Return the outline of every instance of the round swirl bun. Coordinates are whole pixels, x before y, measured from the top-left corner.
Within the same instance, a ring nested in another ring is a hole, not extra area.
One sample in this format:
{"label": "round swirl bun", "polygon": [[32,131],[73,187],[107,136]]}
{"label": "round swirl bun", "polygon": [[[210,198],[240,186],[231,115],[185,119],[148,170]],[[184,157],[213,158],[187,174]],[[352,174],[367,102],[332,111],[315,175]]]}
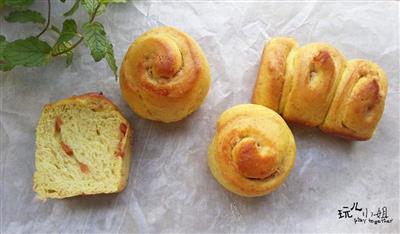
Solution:
{"label": "round swirl bun", "polygon": [[310,127],[319,126],[322,131],[346,138],[358,140],[367,140],[371,138],[382,114],[387,90],[387,82],[385,73],[378,65],[366,60],[357,60],[347,61],[341,53],[330,45],[322,43],[311,43],[299,48],[295,39],[278,37],[273,39],[265,46],[252,99],[253,103],[263,105],[276,111],[282,115],[284,119],[290,122]]}
{"label": "round swirl bun", "polygon": [[130,47],[125,56],[121,67],[120,76],[120,87],[124,98],[133,111],[144,118],[164,122],[173,122],[183,119],[197,109],[202,103],[208,92],[210,84],[210,72],[209,65],[199,45],[187,34],[175,28],[169,27],[161,27],[150,30],[139,37]]}
{"label": "round swirl bun", "polygon": [[209,147],[208,156],[208,161],[209,167],[216,180],[226,188],[232,192],[242,196],[252,197],[265,195],[273,191],[283,183],[289,174],[294,165],[296,148],[293,134],[283,119],[276,113],[270,109],[259,105],[249,104],[242,104],[231,108],[225,111],[218,119],[216,133]]}

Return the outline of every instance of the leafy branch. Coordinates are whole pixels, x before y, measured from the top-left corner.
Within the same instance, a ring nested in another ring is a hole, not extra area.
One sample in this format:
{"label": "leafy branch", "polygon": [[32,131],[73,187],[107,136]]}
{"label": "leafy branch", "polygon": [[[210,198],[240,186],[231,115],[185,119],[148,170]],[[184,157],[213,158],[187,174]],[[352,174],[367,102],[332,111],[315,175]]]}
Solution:
{"label": "leafy branch", "polygon": [[[8,22],[28,23],[43,24],[43,29],[35,36],[30,36],[24,39],[20,39],[10,42],[7,41],[5,36],[0,35],[0,71],[7,71],[11,70],[16,66],[21,66],[30,67],[47,65],[53,58],[60,56],[66,57],[66,62],[68,67],[72,62],[74,49],[84,42],[85,46],[89,48],[92,57],[96,63],[105,58],[116,78],[118,69],[116,63],[112,44],[109,40],[102,24],[95,19],[105,11],[108,3],[114,3],[125,2],[125,0],[76,0],[70,9],[64,13],[64,17],[71,17],[81,6],[88,12],[88,21],[81,26],[82,32],[78,32],[78,26],[74,19],[65,19],[61,30],[57,27],[51,24],[51,1],[47,0],[47,20],[38,12],[27,9],[35,0],[0,0],[0,6],[4,5],[13,9],[5,19]],[[39,38],[50,30],[58,35],[57,40],[51,44]],[[66,0],[60,0],[62,3]]]}
{"label": "leafy branch", "polygon": [[[80,37],[80,38],[77,42],[66,49],[66,50],[51,54],[54,56],[58,56],[67,53],[71,51],[81,43],[84,39],[84,37],[79,33],[75,34]],[[90,23],[92,23],[93,22],[96,15],[101,5],[100,1],[95,8],[93,12],[90,17],[89,22]],[[79,4],[79,1],[75,1],[78,2]],[[71,9],[74,9],[74,5],[73,8]]]}
{"label": "leafy branch", "polygon": [[44,32],[46,32],[50,24],[51,18],[51,2],[52,1],[48,0],[48,16],[46,26],[44,28],[36,37],[40,37]]}

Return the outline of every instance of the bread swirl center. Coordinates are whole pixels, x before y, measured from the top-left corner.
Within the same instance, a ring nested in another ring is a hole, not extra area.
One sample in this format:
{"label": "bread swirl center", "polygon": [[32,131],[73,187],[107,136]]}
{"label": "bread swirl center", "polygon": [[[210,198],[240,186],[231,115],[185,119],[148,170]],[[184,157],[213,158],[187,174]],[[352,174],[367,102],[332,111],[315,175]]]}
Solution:
{"label": "bread swirl center", "polygon": [[334,81],[335,69],[335,65],[333,60],[329,53],[322,50],[318,52],[318,53],[309,64],[309,76],[308,84],[311,90],[316,90],[321,89],[325,93],[329,92],[329,90],[333,85]]}
{"label": "bread swirl center", "polygon": [[161,32],[153,31],[145,34],[136,40],[130,47],[124,59],[121,72],[128,85],[131,85],[133,89],[136,87],[148,94],[155,97],[180,98],[192,89],[196,82],[203,77],[203,66],[202,59],[199,55],[197,46],[186,34],[170,29]]}
{"label": "bread swirl center", "polygon": [[181,69],[183,64],[182,55],[176,43],[171,39],[166,36],[154,36],[150,37],[143,41],[142,46],[147,48],[145,56],[144,65],[147,72],[148,78],[156,82],[161,84],[166,83],[171,79],[175,78],[177,74]]}
{"label": "bread swirl center", "polygon": [[242,139],[233,147],[232,152],[232,158],[234,162],[239,173],[245,177],[255,179],[262,179],[266,178],[270,176],[276,172],[278,168],[278,161],[276,156],[276,152],[273,148],[265,146],[260,146],[255,139],[250,137],[247,137]]}

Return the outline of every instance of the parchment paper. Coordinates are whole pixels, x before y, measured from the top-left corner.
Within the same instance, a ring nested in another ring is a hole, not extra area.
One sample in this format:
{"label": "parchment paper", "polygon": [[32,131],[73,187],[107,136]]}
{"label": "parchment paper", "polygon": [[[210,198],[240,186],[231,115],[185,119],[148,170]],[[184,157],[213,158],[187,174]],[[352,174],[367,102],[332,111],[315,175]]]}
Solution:
{"label": "parchment paper", "polygon": [[[121,97],[118,84],[104,62],[94,63],[87,49],[81,46],[76,51],[73,66],[66,68],[64,59],[60,58],[43,68],[19,68],[7,73],[0,73],[1,115],[1,231],[5,233],[30,232],[42,233],[53,232],[83,233],[114,232],[400,232],[399,213],[399,4],[395,2],[354,2],[350,3],[294,2],[162,2],[136,1],[127,4],[111,6],[98,20],[103,22],[113,44],[119,64],[130,43],[142,33],[155,26],[172,25],[184,30],[197,40],[204,51],[211,66],[212,85],[205,102],[199,110],[184,120],[174,124],[162,124],[141,119],[131,111]],[[342,51],[347,58],[363,58],[373,60],[383,67],[389,77],[389,92],[384,113],[374,137],[369,142],[352,142],[325,135],[316,129],[292,127],[297,143],[297,158],[295,167],[287,181],[276,192],[261,198],[242,198],[227,191],[215,181],[207,167],[207,147],[214,133],[216,119],[226,109],[235,104],[249,103],[264,42],[277,35],[296,37],[301,45],[317,41],[330,43]],[[32,175],[34,171],[35,129],[43,105],[69,96],[91,91],[102,91],[120,107],[135,129],[133,155],[129,183],[124,192],[112,195],[103,195],[39,202],[32,190]],[[350,209],[355,201],[359,207],[375,213],[378,208],[386,206],[388,218],[393,218],[392,223],[378,224],[355,224],[352,218],[339,218],[339,210]],[[0,31],[10,41],[36,30],[41,30],[39,26],[6,23],[1,16]],[[54,0],[53,22],[61,26],[61,15],[68,7]],[[46,1],[36,1],[34,8],[45,13]],[[82,9],[77,13],[80,26],[88,17]]]}

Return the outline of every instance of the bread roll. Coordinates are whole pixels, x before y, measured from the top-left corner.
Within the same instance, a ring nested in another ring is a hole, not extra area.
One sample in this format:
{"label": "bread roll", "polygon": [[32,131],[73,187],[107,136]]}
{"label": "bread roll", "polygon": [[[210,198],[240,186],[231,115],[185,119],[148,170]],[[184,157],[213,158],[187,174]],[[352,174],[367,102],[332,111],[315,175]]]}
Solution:
{"label": "bread roll", "polygon": [[175,28],[169,27],[161,27],[150,30],[141,36],[131,45],[126,54],[121,67],[120,76],[120,87],[124,98],[134,112],[140,116],[147,119],[164,122],[172,122],[181,120],[200,107],[208,92],[210,84],[210,70],[207,60],[198,44],[187,34]]}
{"label": "bread roll", "polygon": [[36,152],[35,161],[36,169],[33,180],[33,188],[40,199],[53,198],[65,198],[80,195],[118,192],[124,189],[127,183],[129,173],[132,131],[128,122],[113,103],[100,93],[90,93],[79,96],[75,96],[44,106],[36,131]]}
{"label": "bread roll", "polygon": [[282,118],[276,113],[270,109],[259,105],[249,104],[243,104],[231,108],[225,111],[218,119],[216,133],[209,147],[208,156],[208,161],[209,167],[216,180],[227,189],[232,192],[242,196],[252,197],[265,195],[275,190],[285,181],[294,165],[296,148],[293,134]]}
{"label": "bread roll", "polygon": [[[318,126],[325,132],[349,139],[366,140],[371,137],[382,114],[387,90],[387,83],[385,74],[379,66],[365,60],[359,60],[347,62],[343,55],[332,46],[322,43],[312,43],[299,48],[295,40],[291,38],[278,37],[273,39],[265,46],[253,95],[252,102],[271,108],[281,114],[286,121],[310,127]],[[351,87],[355,84],[347,82],[357,78],[348,78],[356,75],[356,64],[362,64],[369,72],[361,72],[370,74],[368,81],[362,78],[360,84],[354,91]],[[354,94],[351,98],[347,98],[350,92]],[[370,102],[364,101],[367,95]]]}
{"label": "bread roll", "polygon": [[277,37],[272,39],[265,48],[264,48],[260,65],[256,82],[256,88],[253,93],[253,102],[262,105],[266,106],[275,111],[279,112],[281,97],[282,99],[284,85],[287,78],[286,74],[287,64],[286,62],[291,51],[295,50],[298,46],[297,42],[294,39],[290,38]]}
{"label": "bread roll", "polygon": [[292,64],[288,66],[288,75],[292,78],[288,79],[288,90],[283,94],[288,96],[283,98],[281,104],[281,112],[285,120],[310,127],[314,127],[322,124],[332,100],[336,88],[345,64],[345,60],[339,51],[329,45],[320,43],[313,43],[300,48],[293,55],[293,60],[287,62]]}
{"label": "bread roll", "polygon": [[384,72],[377,64],[366,60],[357,59],[348,61],[347,65],[335,94],[332,104],[323,124],[319,128],[324,132],[352,139],[365,140],[371,138],[384,110],[385,99],[387,92],[387,80]]}

